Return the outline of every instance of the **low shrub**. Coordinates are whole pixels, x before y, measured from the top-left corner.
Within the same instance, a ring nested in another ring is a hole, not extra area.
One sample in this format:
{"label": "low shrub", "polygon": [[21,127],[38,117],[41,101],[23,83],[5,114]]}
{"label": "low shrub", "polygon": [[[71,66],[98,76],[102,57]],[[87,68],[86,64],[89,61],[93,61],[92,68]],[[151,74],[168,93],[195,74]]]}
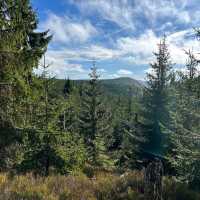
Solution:
{"label": "low shrub", "polygon": [[[83,174],[75,175],[77,176],[63,176],[59,175],[46,177],[35,177],[31,174],[24,175],[11,177],[6,174],[0,174],[0,200],[144,200],[143,190],[144,186],[143,180],[143,176],[142,172],[135,171],[133,172],[127,172],[122,175],[118,175],[104,170],[102,171],[98,170],[96,173],[95,170],[93,176],[94,177],[90,178]],[[165,177],[163,181],[163,200],[200,200],[200,194],[196,192],[189,189],[187,185],[180,182],[173,178]]]}
{"label": "low shrub", "polygon": [[197,192],[190,189],[188,185],[181,182],[175,179],[177,178],[174,177],[165,177],[163,181],[163,186],[164,184],[163,191],[163,196],[164,200],[199,200],[200,198],[200,193]]}

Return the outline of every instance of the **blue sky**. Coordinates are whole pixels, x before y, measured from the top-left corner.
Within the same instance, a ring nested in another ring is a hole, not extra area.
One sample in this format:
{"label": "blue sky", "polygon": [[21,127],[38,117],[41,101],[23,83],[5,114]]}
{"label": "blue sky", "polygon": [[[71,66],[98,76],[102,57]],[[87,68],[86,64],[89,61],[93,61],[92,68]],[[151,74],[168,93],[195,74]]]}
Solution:
{"label": "blue sky", "polygon": [[[145,78],[145,73],[149,71],[149,64],[154,60],[153,53],[156,51],[159,40],[163,34],[167,34],[167,39],[172,60],[175,69],[183,67],[186,60],[184,50],[193,49],[194,53],[200,51],[200,44],[195,40],[193,28],[200,26],[200,4],[199,0],[31,0],[33,7],[37,12],[39,21],[38,30],[43,31],[49,29],[51,34],[53,34],[53,39],[50,44],[46,55],[47,61],[51,64],[49,71],[58,78],[64,78],[69,76],[72,79],[83,79],[88,78],[89,70],[92,64],[94,58],[102,78],[130,77],[142,80]],[[39,73],[40,69],[36,71]]]}

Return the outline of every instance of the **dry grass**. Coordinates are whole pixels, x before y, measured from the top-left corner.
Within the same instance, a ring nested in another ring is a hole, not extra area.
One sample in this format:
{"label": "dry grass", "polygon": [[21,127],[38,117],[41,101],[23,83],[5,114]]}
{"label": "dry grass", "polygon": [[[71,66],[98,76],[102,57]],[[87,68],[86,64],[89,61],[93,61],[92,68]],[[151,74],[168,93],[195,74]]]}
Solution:
{"label": "dry grass", "polygon": [[[129,199],[129,196],[139,191],[140,179],[140,174],[135,173],[127,174],[122,177],[108,173],[103,172],[98,174],[93,178],[89,178],[84,175],[72,176],[50,176],[46,178],[42,177],[37,177],[37,178],[30,174],[28,174],[25,176],[17,176],[11,177],[7,174],[0,174],[0,200],[64,200],[94,200]],[[131,181],[129,180],[138,180],[138,183]],[[131,188],[135,187],[135,191]]]}
{"label": "dry grass", "polygon": [[[0,200],[140,200],[144,200],[143,195],[143,176],[141,172],[130,172],[125,174],[121,176],[113,174],[109,172],[100,172],[96,173],[94,178],[89,178],[82,174],[75,176],[59,176],[39,177],[35,177],[31,174],[24,175],[11,177],[7,174],[0,174]],[[200,199],[199,194],[188,190],[186,186],[178,183],[173,179],[165,178],[163,195],[165,200],[195,200]]]}

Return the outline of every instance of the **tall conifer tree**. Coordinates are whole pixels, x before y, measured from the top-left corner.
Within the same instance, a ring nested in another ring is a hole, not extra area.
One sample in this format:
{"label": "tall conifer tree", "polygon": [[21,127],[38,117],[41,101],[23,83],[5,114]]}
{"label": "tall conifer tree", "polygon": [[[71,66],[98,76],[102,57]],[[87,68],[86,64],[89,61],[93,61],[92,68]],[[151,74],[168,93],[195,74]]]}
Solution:
{"label": "tall conifer tree", "polygon": [[199,76],[197,68],[198,64],[198,61],[193,54],[189,51],[188,55],[188,59],[186,65],[186,73],[180,72],[176,82],[174,83],[174,87],[176,91],[175,105],[174,120],[174,133],[171,139],[173,146],[173,153],[170,158],[172,165],[176,171],[179,178],[183,181],[189,182],[193,188],[199,189],[200,179],[200,172],[199,168],[200,158],[199,160],[200,153],[199,148],[200,140],[200,136],[199,132],[200,128],[200,99],[198,93],[200,85]]}
{"label": "tall conifer tree", "polygon": [[[22,132],[23,128],[30,126],[33,103],[37,97],[36,79],[33,73],[33,68],[38,66],[38,63],[43,54],[46,50],[48,44],[51,38],[47,32],[36,32],[37,26],[37,20],[36,15],[31,6],[29,0],[2,0],[0,3],[0,83],[1,87],[0,102],[0,111],[1,115],[0,120],[0,136],[6,145],[1,145],[1,148],[5,148],[9,149],[14,146],[15,143],[21,141],[18,132]],[[15,155],[16,149],[11,154]],[[4,136],[4,131],[6,128],[6,133]],[[10,91],[5,93],[4,91]]]}
{"label": "tall conifer tree", "polygon": [[158,46],[158,53],[154,53],[156,60],[152,65],[151,63],[151,68],[152,72],[147,74],[148,85],[145,89],[144,94],[144,108],[143,112],[144,116],[144,122],[146,131],[145,136],[147,137],[147,141],[144,147],[144,152],[153,155],[158,155],[162,156],[165,152],[166,149],[165,146],[167,139],[164,133],[168,130],[170,122],[169,103],[169,92],[168,88],[170,79],[170,74],[171,66],[170,57],[166,42],[166,38],[164,36]]}
{"label": "tall conifer tree", "polygon": [[85,144],[88,148],[89,160],[92,165],[97,164],[95,165],[100,165],[102,160],[101,159],[102,154],[105,149],[105,145],[106,133],[107,132],[109,128],[109,124],[108,122],[109,116],[108,112],[106,112],[104,107],[102,103],[101,94],[99,87],[99,83],[98,80],[99,76],[97,72],[97,69],[94,64],[91,69],[91,73],[89,74],[90,78],[89,84],[88,84],[86,89],[83,94],[82,101],[80,120],[80,134],[82,134],[84,139]]}

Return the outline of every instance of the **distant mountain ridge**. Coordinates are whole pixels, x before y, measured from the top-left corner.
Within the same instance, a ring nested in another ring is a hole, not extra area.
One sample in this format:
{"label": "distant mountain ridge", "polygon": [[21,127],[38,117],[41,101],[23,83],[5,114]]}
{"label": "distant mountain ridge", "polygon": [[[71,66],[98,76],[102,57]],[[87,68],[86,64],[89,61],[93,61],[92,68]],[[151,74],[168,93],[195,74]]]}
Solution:
{"label": "distant mountain ridge", "polygon": [[[119,77],[121,78],[109,79],[100,79],[99,82],[101,89],[105,94],[106,95],[110,95],[125,96],[129,95],[131,89],[132,96],[133,95],[137,95],[135,94],[141,93],[142,89],[144,88],[144,84],[140,81],[127,77]],[[64,87],[65,80],[61,79],[56,79],[55,82],[55,88],[58,92],[62,92]],[[74,84],[74,85],[79,87],[82,83],[82,85],[87,84],[89,80],[72,80]]]}

